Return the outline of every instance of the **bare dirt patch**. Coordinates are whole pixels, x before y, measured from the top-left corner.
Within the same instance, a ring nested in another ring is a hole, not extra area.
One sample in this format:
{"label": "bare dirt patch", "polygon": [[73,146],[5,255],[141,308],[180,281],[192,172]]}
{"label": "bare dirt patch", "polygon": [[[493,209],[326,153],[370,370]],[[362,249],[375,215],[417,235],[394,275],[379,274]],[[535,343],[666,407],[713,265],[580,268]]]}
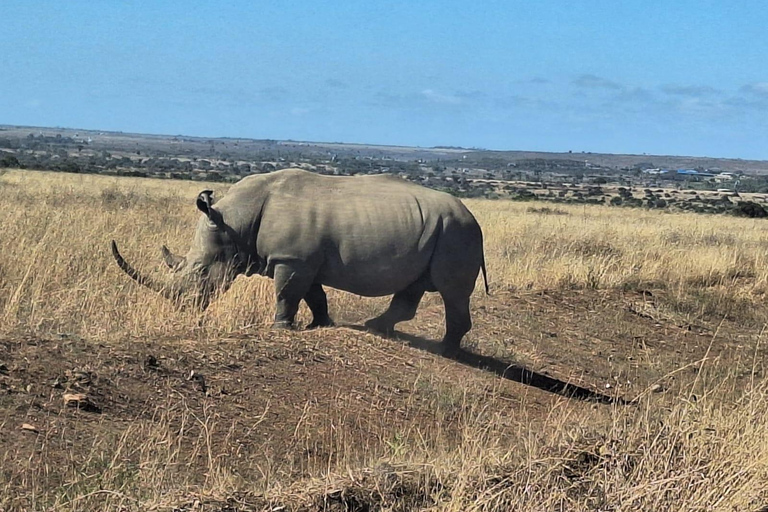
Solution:
{"label": "bare dirt patch", "polygon": [[[357,467],[413,449],[413,444],[435,451],[462,437],[473,406],[492,403],[494,417],[507,427],[498,430],[499,439],[510,445],[521,442],[520,429],[541,428],[556,405],[591,415],[619,397],[628,401],[651,393],[678,393],[694,379],[704,359],[727,358],[746,379],[756,354],[755,337],[726,322],[715,329],[685,324],[656,310],[653,297],[641,292],[572,291],[519,294],[499,293],[475,302],[475,328],[467,342],[468,352],[451,361],[433,353],[443,320],[440,303],[428,304],[414,321],[404,325],[400,340],[383,339],[352,326],[310,331],[257,331],[221,339],[136,339],[105,341],[66,336],[8,338],[0,341],[0,438],[6,491],[18,493],[25,505],[36,492],[52,503],[64,504],[117,458],[134,459],[125,471],[141,472],[140,452],[114,454],[114,447],[143,432],[150,451],[167,442],[175,444],[167,455],[169,472],[190,488],[203,487],[221,470],[239,481],[253,482],[255,492],[242,503],[262,503],[259,492],[277,482],[299,482],[329,467]],[[322,493],[323,502],[310,510],[369,510]],[[82,394],[87,405],[75,406],[64,401],[65,394]],[[92,474],[71,472],[72,465],[86,463]],[[153,433],[155,427],[174,433],[173,440]]]}

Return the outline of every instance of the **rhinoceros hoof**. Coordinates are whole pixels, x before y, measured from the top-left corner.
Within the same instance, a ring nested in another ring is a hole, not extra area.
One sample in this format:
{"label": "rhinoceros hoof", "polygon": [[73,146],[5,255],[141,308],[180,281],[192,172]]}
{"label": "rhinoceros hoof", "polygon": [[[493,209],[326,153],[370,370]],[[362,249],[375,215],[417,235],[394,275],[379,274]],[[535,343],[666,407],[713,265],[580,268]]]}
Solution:
{"label": "rhinoceros hoof", "polygon": [[394,332],[394,325],[385,325],[381,323],[375,319],[367,320],[364,325],[366,329],[375,333],[380,334],[387,336],[391,336]]}
{"label": "rhinoceros hoof", "polygon": [[273,329],[293,329],[293,323],[290,321],[275,321],[272,326]]}
{"label": "rhinoceros hoof", "polygon": [[321,327],[333,327],[336,325],[331,318],[327,318],[320,320],[314,320],[306,326],[306,329],[313,329]]}
{"label": "rhinoceros hoof", "polygon": [[441,349],[441,354],[445,357],[451,359],[456,359],[461,351],[460,346],[454,345],[447,345],[443,342]]}

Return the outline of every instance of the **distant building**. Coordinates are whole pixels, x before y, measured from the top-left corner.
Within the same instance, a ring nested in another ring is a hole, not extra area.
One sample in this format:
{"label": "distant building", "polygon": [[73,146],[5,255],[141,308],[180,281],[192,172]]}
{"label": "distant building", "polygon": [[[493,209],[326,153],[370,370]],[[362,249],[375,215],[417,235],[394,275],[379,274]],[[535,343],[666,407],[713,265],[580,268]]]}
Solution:
{"label": "distant building", "polygon": [[675,172],[680,175],[688,175],[700,177],[711,177],[715,176],[713,173],[700,171],[693,169],[679,169]]}
{"label": "distant building", "polygon": [[721,173],[716,175],[715,178],[716,181],[730,181],[735,179],[735,175],[733,173],[727,172],[723,172]]}

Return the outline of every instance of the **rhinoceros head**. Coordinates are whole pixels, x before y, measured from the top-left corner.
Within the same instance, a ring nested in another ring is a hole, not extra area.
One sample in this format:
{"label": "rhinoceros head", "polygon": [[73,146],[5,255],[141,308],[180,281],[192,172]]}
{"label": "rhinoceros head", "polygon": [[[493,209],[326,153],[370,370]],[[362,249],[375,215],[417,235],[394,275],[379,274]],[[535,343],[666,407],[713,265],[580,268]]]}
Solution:
{"label": "rhinoceros head", "polygon": [[143,275],[126,262],[120,254],[114,241],[112,241],[112,251],[119,267],[137,282],[161,294],[181,307],[193,305],[205,310],[216,295],[227,290],[236,276],[246,271],[247,261],[240,257],[238,235],[224,223],[222,216],[213,206],[212,191],[204,191],[198,196],[197,206],[205,215],[201,217],[191,246],[186,256],[179,256],[172,253],[164,244],[161,248],[163,259],[173,273],[173,277],[166,283],[161,283]]}

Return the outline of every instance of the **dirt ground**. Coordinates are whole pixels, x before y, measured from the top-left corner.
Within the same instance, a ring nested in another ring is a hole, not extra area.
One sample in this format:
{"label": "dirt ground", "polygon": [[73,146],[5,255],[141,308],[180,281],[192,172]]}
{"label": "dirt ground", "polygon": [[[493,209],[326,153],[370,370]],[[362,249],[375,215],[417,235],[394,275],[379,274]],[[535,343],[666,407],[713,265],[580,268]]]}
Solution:
{"label": "dirt ground", "polygon": [[[48,339],[25,337],[0,340],[0,441],[6,460],[28,465],[33,460],[52,466],[71,463],[71,453],[92,454],[100,442],[115,443],[137,423],[164,425],[187,432],[187,439],[206,439],[178,447],[189,464],[186,481],[204,480],[212,458],[242,479],[300,479],[332,461],[353,464],[356,458],[376,458],[384,437],[400,432],[407,438],[417,425],[443,440],[459,433],[458,412],[492,394],[503,410],[495,411],[514,425],[530,428],[543,421],[557,402],[580,412],[625,404],[643,394],[671,392],[689,384],[703,357],[728,360],[733,370],[747,377],[759,352],[755,334],[725,320],[718,326],[691,325],[663,314],[650,292],[578,291],[523,293],[500,292],[474,300],[474,328],[464,343],[466,350],[453,361],[437,354],[443,319],[442,305],[434,298],[423,305],[415,320],[401,325],[398,339],[385,339],[352,325],[309,331],[272,331],[264,328],[223,339],[205,339],[203,332],[196,339],[143,339],[109,340],[81,339],[64,334]],[[20,468],[3,467],[5,479],[18,478]],[[48,487],[64,473],[47,471]],[[65,403],[65,395],[82,393],[80,402]]]}

